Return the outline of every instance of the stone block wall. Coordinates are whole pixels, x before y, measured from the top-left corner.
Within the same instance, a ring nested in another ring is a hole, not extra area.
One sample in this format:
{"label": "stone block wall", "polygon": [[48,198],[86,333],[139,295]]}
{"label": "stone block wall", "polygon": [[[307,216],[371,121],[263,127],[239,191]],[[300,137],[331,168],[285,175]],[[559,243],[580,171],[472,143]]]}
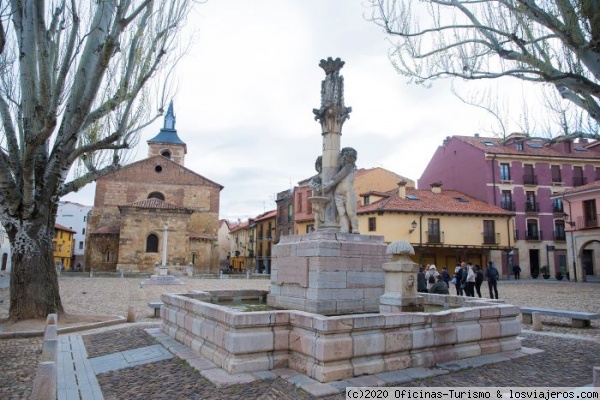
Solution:
{"label": "stone block wall", "polygon": [[293,309],[329,315],[369,312],[378,311],[379,296],[384,293],[384,272],[381,267],[390,258],[386,253],[387,247],[382,237],[319,231],[303,235],[283,236],[279,244],[273,246],[270,294],[267,303],[274,308]]}
{"label": "stone block wall", "polygon": [[323,383],[363,375],[414,367],[431,367],[439,363],[476,356],[520,349],[520,325],[518,307],[488,300],[472,300],[455,296],[425,295],[425,303],[451,307],[463,306],[433,313],[372,313],[335,316],[327,316],[300,311],[288,310],[241,313],[226,307],[205,302],[213,296],[206,292],[187,295],[165,294],[161,297],[164,304],[161,310],[162,330],[180,342],[189,346],[231,374],[289,367]]}

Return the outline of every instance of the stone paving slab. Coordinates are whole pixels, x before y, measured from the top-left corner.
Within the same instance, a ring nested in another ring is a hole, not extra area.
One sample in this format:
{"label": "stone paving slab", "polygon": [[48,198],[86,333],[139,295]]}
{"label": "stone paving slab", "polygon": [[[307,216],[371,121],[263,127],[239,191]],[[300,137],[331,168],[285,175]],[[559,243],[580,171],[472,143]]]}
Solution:
{"label": "stone paving slab", "polygon": [[57,378],[57,398],[60,400],[82,399],[91,400],[103,400],[104,398],[93,370],[87,358],[87,353],[80,335],[68,335],[64,336],[59,336],[59,342]]}
{"label": "stone paving slab", "polygon": [[89,360],[92,367],[95,373],[98,374],[139,365],[168,359],[173,358],[173,355],[161,345],[157,344],[136,349],[111,354],[94,358]]}

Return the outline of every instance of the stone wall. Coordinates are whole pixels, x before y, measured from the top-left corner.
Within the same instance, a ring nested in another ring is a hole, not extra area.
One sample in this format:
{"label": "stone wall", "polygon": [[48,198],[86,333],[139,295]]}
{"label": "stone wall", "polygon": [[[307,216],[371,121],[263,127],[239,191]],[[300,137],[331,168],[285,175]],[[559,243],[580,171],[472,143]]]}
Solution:
{"label": "stone wall", "polygon": [[425,295],[425,303],[451,306],[462,305],[462,307],[431,313],[404,313],[360,314],[329,317],[300,311],[288,310],[243,313],[208,302],[215,293],[205,292],[185,295],[162,294],[163,305],[161,309],[162,330],[180,342],[190,347],[230,373],[252,372],[280,368],[291,368],[322,382],[326,382],[412,367],[431,367],[439,363],[521,348],[519,336],[521,329],[518,307],[493,301],[441,295]]}

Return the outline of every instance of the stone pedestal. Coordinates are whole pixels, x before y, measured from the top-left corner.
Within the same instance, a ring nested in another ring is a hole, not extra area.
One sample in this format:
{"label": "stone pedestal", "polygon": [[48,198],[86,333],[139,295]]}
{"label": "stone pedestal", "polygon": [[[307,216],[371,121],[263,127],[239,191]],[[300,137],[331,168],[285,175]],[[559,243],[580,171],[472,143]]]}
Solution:
{"label": "stone pedestal", "polygon": [[386,253],[386,245],[381,236],[372,236],[325,231],[319,231],[303,235],[283,236],[279,244],[273,246],[270,293],[266,301],[269,306],[282,309],[298,310],[325,315],[334,315],[374,312],[379,311],[379,298],[384,292],[384,272],[381,266],[390,258]]}
{"label": "stone pedestal", "polygon": [[385,294],[381,296],[379,310],[383,313],[388,313],[424,311],[424,306],[423,297],[418,295],[416,289],[417,282],[416,282],[419,266],[410,259],[409,254],[414,254],[414,251],[408,242],[400,241],[391,243],[387,251],[389,254],[393,254],[392,261],[384,264],[383,269],[385,272]]}

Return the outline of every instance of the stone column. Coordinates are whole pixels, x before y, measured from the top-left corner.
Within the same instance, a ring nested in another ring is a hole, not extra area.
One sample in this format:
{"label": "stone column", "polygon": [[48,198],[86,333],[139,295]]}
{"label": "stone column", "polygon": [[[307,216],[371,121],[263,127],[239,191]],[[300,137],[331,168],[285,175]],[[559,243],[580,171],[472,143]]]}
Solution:
{"label": "stone column", "polygon": [[168,233],[168,227],[166,224],[163,229],[163,237],[162,256],[162,266],[166,268],[167,262],[167,253]]}
{"label": "stone column", "polygon": [[418,295],[416,289],[416,275],[420,267],[410,259],[409,255],[414,254],[414,248],[406,241],[395,241],[390,244],[385,253],[392,254],[392,261],[383,264],[383,269],[385,272],[385,290],[384,295],[380,297],[380,312],[385,313],[424,311],[423,297]]}
{"label": "stone column", "polygon": [[[339,58],[333,60],[330,56],[327,60],[321,60],[319,66],[326,72],[326,78],[322,81],[321,88],[321,108],[312,110],[315,115],[315,120],[319,121],[321,125],[323,141],[322,156],[322,169],[321,176],[323,184],[331,180],[338,171],[340,166],[338,158],[341,148],[341,132],[343,123],[348,119],[351,111],[351,107],[344,107],[343,88],[343,77],[338,73],[345,63]],[[337,221],[337,214],[332,191],[328,195],[330,201],[325,205],[324,222],[319,228],[319,230],[339,230],[339,225]]]}

